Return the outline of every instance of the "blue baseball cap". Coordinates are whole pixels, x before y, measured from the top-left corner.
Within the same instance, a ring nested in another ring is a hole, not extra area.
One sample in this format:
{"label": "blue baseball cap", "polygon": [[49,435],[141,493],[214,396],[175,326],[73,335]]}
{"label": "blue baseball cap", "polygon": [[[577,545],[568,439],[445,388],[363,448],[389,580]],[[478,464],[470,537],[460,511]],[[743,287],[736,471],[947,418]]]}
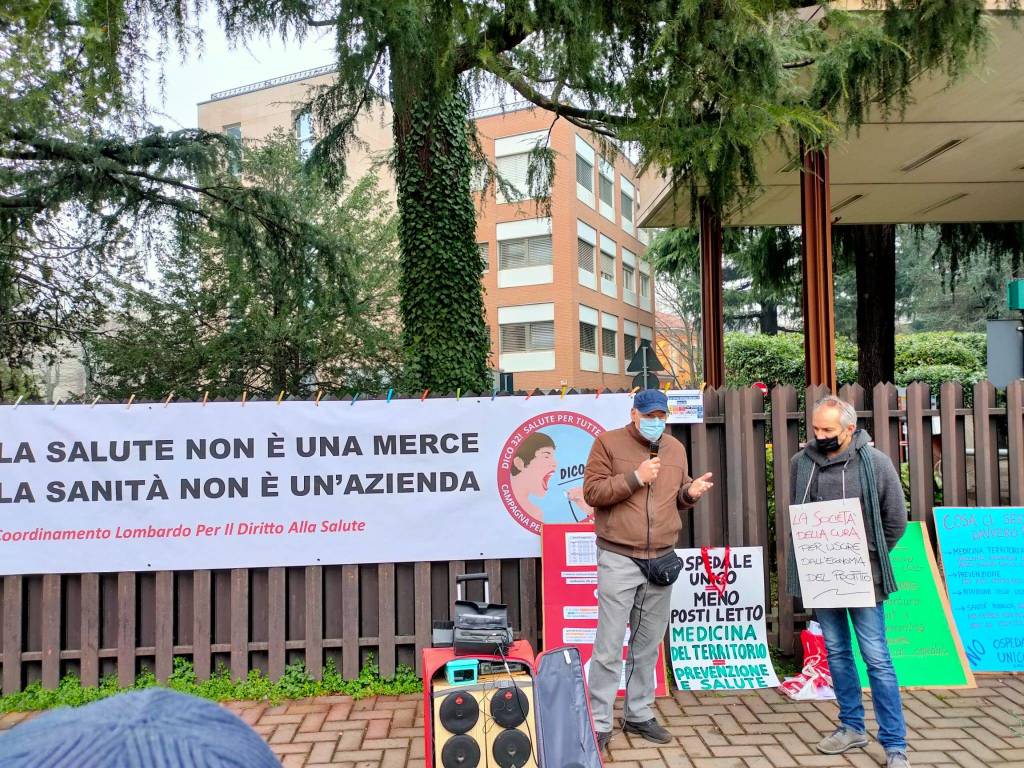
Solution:
{"label": "blue baseball cap", "polygon": [[633,406],[639,413],[646,414],[658,411],[668,413],[668,405],[667,396],[661,390],[653,389],[647,389],[637,392],[634,398]]}
{"label": "blue baseball cap", "polygon": [[53,710],[0,734],[0,763],[7,768],[242,768],[280,768],[280,762],[260,736],[234,713],[212,702],[154,686],[147,690],[124,693],[77,708],[64,708]]}

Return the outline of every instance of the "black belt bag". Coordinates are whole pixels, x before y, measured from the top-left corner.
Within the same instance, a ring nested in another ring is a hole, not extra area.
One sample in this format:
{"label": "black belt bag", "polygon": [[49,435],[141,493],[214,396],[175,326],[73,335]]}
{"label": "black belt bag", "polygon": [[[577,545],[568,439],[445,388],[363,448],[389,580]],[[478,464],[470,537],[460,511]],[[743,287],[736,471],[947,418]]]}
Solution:
{"label": "black belt bag", "polygon": [[649,583],[659,586],[670,586],[677,580],[683,565],[682,559],[672,551],[659,557],[650,559],[631,558],[639,568]]}

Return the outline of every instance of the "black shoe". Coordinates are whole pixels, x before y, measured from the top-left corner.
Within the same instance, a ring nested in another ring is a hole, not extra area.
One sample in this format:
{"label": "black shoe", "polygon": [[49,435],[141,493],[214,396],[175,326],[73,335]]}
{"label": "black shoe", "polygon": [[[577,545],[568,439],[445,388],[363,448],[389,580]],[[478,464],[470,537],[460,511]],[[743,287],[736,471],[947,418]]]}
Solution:
{"label": "black shoe", "polygon": [[672,738],[670,733],[656,721],[657,720],[653,718],[644,722],[624,721],[623,731],[627,733],[631,733],[639,735],[645,739],[652,742],[663,744],[669,743]]}
{"label": "black shoe", "polygon": [[599,753],[604,753],[613,735],[611,731],[605,732],[596,732],[597,744]]}

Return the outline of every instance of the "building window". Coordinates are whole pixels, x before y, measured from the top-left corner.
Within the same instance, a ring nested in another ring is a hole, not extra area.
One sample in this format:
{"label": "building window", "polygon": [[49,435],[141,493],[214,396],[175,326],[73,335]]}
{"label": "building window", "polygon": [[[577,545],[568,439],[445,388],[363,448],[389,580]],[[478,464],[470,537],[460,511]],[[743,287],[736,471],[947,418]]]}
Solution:
{"label": "building window", "polygon": [[500,326],[500,350],[501,354],[514,353],[522,353],[554,350],[554,326],[553,321],[537,321],[533,322],[505,324]]}
{"label": "building window", "polygon": [[601,328],[602,346],[602,355],[606,357],[616,357],[616,331],[608,328]]}
{"label": "building window", "polygon": [[499,270],[505,270],[544,266],[550,266],[552,262],[552,239],[550,235],[499,241]]}
{"label": "building window", "polygon": [[613,283],[615,279],[615,257],[602,251],[601,258],[601,275],[602,279]]}
{"label": "building window", "polygon": [[578,241],[578,265],[580,269],[588,272],[593,273],[595,269],[595,250],[593,245],[580,238]]}
{"label": "building window", "polygon": [[620,198],[621,214],[624,221],[631,225],[633,222],[633,198],[625,191],[620,191]]}
{"label": "building window", "polygon": [[484,272],[489,271],[489,242],[482,242],[478,244],[480,256],[482,263],[482,268]]}
{"label": "building window", "polygon": [[578,154],[576,156],[576,177],[577,183],[592,193],[594,188],[593,180],[594,172],[594,164]]}
{"label": "building window", "polygon": [[580,351],[593,354],[596,354],[596,326],[590,323],[584,321],[580,321]]}
{"label": "building window", "polygon": [[636,351],[636,337],[628,333],[624,333],[623,337],[624,345],[623,344],[624,352],[624,360],[628,361],[631,360]]}
{"label": "building window", "polygon": [[298,152],[300,160],[306,160],[311,153],[315,142],[313,132],[313,122],[310,110],[305,110],[296,117],[294,124],[298,148]]}
{"label": "building window", "polygon": [[488,169],[485,163],[474,164],[471,170],[470,185],[470,191],[473,193],[478,193],[483,191],[485,185]]}
{"label": "building window", "polygon": [[602,203],[609,207],[613,206],[614,186],[614,181],[603,174],[599,174],[599,196]]}
{"label": "building window", "polygon": [[232,174],[238,174],[240,170],[240,164],[242,135],[240,123],[223,126],[222,132],[234,140],[233,144],[228,151],[228,171]]}
{"label": "building window", "polygon": [[635,292],[635,272],[634,268],[625,264],[623,266],[623,287],[625,291]]}
{"label": "building window", "polygon": [[648,298],[650,294],[650,278],[647,274],[641,273],[640,278],[640,295],[644,298]]}
{"label": "building window", "polygon": [[529,153],[512,154],[496,158],[496,167],[499,177],[506,187],[504,191],[499,184],[497,198],[499,203],[514,202],[525,199],[529,196],[528,180],[529,158]]}

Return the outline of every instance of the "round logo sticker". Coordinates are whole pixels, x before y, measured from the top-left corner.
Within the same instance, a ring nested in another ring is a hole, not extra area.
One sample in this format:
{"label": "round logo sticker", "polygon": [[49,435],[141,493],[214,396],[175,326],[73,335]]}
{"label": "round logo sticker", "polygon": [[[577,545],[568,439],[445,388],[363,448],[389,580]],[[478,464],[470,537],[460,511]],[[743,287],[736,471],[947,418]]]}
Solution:
{"label": "round logo sticker", "polygon": [[528,530],[539,535],[544,522],[581,522],[592,517],[593,509],[584,501],[582,491],[584,468],[594,439],[606,430],[589,417],[570,411],[553,411],[540,414],[523,423],[509,436],[500,453],[497,475],[497,486],[502,503],[513,519]]}

